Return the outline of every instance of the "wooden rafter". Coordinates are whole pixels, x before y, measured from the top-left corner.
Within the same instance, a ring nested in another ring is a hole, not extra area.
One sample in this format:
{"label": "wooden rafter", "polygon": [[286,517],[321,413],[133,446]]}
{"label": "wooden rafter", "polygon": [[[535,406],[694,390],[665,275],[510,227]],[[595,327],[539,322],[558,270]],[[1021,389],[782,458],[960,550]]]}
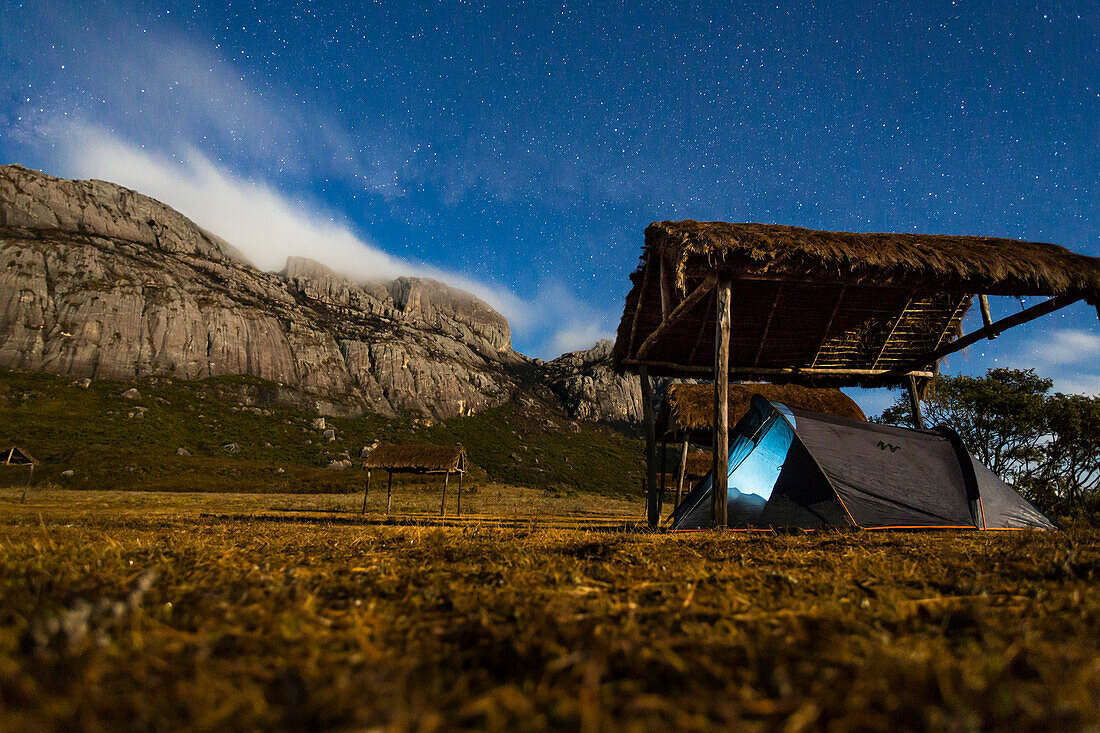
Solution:
{"label": "wooden rafter", "polygon": [[1031,321],[1077,302],[1080,299],[1075,296],[1057,296],[1012,315],[1001,319],[946,344],[941,346],[926,357],[891,371],[891,375],[908,372],[925,364],[934,364],[944,357],[957,352],[981,340],[1000,333],[1012,327]]}
{"label": "wooden rafter", "polygon": [[910,295],[897,317],[894,321],[889,332],[884,340],[880,349],[871,367],[872,370],[876,369],[894,334],[905,315],[907,310],[912,302],[914,296]]}
{"label": "wooden rafter", "polygon": [[816,365],[822,349],[827,341],[834,320],[844,299],[847,289],[847,285],[842,285],[827,320],[820,340],[814,353],[814,358],[811,363],[811,367],[817,366]]}
{"label": "wooden rafter", "polygon": [[754,358],[753,367],[756,368],[763,352],[775,314],[781,298],[784,284],[780,282],[777,287],[775,293],[761,336]]}
{"label": "wooden rafter", "polygon": [[635,311],[632,321],[627,353],[632,355],[639,319],[643,309],[644,299],[648,285],[651,271],[650,263],[647,259],[645,269],[643,274],[642,285],[636,305]]}
{"label": "wooden rafter", "polygon": [[650,348],[666,334],[677,327],[682,320],[714,288],[717,281],[716,277],[712,276],[707,278],[689,295],[680,302],[662,321],[656,329],[649,334],[639,347],[637,353],[637,358],[642,359]]}

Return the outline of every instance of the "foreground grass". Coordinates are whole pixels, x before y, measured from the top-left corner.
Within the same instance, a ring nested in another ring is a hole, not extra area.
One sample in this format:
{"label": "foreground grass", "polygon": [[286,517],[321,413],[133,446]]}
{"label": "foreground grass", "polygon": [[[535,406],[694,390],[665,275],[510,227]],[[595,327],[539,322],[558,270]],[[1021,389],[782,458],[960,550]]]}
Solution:
{"label": "foreground grass", "polygon": [[[469,526],[449,529],[205,518],[182,496],[175,505],[107,494],[70,504],[68,495],[28,497],[5,491],[0,500],[0,721],[11,730],[65,727],[112,729],[371,727],[404,730],[475,728],[515,730],[742,726],[751,729],[1081,729],[1100,724],[1100,594],[1095,588],[1100,555],[1095,531],[1051,533],[834,534],[763,536],[702,533],[662,535]],[[234,508],[247,508],[249,497],[234,497]]]}

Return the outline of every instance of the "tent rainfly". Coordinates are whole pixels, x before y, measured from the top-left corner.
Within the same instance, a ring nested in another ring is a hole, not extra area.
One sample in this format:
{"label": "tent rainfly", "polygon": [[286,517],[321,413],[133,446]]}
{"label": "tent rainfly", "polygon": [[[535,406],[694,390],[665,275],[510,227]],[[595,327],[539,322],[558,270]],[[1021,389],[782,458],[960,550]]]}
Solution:
{"label": "tent rainfly", "polygon": [[[733,528],[791,528],[814,529],[832,526],[852,526],[864,528],[1054,529],[1052,522],[967,451],[958,435],[945,427],[930,431],[899,428],[790,408],[755,395],[748,411],[734,429],[726,469],[728,492],[726,526]],[[711,526],[712,480],[710,476],[696,486],[669,518],[671,529],[697,529]]]}
{"label": "tent rainfly", "polygon": [[[679,506],[687,480],[701,478],[710,473],[712,460],[709,452],[691,452],[690,444],[711,444],[714,419],[712,388],[703,384],[679,383],[669,385],[665,399],[656,418],[656,432],[660,439],[660,473],[658,497],[658,514],[666,491],[667,448],[669,442],[679,443],[679,458],[675,478],[676,491],[675,506]],[[752,383],[729,385],[728,410],[728,424],[736,424],[747,411],[753,394],[759,394],[770,400],[800,408],[865,421],[866,417],[856,402],[837,388],[817,388],[791,384]],[[708,465],[701,471],[703,461]]]}
{"label": "tent rainfly", "polygon": [[[728,382],[732,378],[817,386],[908,386],[917,427],[923,427],[919,398],[938,369],[939,360],[974,343],[1082,300],[1100,310],[1100,259],[1077,254],[1057,245],[994,238],[908,234],[825,232],[787,226],[685,221],[653,223],[647,228],[640,266],[633,275],[613,353],[617,369],[640,374],[647,431],[647,519],[654,528],[658,521],[655,420],[650,376],[681,378],[714,378],[713,472],[719,485],[725,479],[724,456],[728,455]],[[987,303],[988,295],[1045,296],[1049,299],[994,322]],[[976,298],[984,326],[961,336],[963,316]],[[725,524],[726,492],[715,491],[712,511],[713,526]]]}
{"label": "tent rainfly", "polygon": [[365,513],[370,484],[372,469],[384,470],[388,473],[387,502],[386,513],[389,514],[392,506],[392,478],[394,473],[433,474],[442,474],[444,478],[440,512],[441,517],[445,515],[446,492],[450,475],[454,473],[458,475],[458,497],[457,514],[461,516],[461,501],[462,479],[467,467],[467,455],[464,447],[459,446],[379,444],[363,459],[363,467],[368,470],[362,512]]}

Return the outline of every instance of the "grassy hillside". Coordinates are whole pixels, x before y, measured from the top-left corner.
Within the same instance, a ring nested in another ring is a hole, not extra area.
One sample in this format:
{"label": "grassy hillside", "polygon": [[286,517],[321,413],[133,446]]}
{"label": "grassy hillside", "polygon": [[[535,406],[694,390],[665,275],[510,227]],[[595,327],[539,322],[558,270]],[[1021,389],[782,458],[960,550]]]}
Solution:
{"label": "grassy hillside", "polygon": [[[326,427],[335,430],[335,440],[327,441],[311,413],[264,400],[277,386],[254,378],[231,377],[194,381],[115,382],[98,380],[83,389],[68,378],[0,370],[0,444],[17,443],[43,462],[35,481],[52,481],[75,488],[287,492],[344,492],[361,490],[366,473],[357,466],[343,471],[326,468],[333,461],[349,458],[355,463],[363,446],[376,442],[465,444],[473,466],[468,483],[472,489],[487,481],[544,489],[558,493],[591,492],[612,496],[637,495],[642,479],[642,448],[639,440],[616,430],[574,422],[536,398],[526,397],[476,415],[431,425],[417,418],[389,419],[374,415],[357,418],[326,418]],[[3,468],[0,485],[25,481],[25,471]],[[127,399],[122,393],[134,386],[141,398]],[[411,476],[394,482],[413,483],[423,481]],[[66,469],[75,472],[72,478],[61,477]],[[239,449],[232,453],[225,448],[232,443]],[[176,455],[180,447],[192,455]]]}

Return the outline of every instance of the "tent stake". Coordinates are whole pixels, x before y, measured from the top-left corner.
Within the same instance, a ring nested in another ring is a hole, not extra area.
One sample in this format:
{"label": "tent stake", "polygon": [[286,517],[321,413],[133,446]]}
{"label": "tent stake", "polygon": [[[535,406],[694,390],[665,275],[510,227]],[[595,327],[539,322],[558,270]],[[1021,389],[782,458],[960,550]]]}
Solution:
{"label": "tent stake", "polygon": [[924,426],[916,377],[910,377],[908,381],[908,391],[913,422],[915,428],[923,430]]}
{"label": "tent stake", "polygon": [[640,369],[643,415],[645,427],[646,453],[646,470],[645,485],[647,520],[648,526],[652,529],[656,529],[659,521],[659,507],[657,494],[655,418],[652,401],[652,384],[646,366],[642,365]]}
{"label": "tent stake", "polygon": [[728,391],[729,373],[731,281],[723,277],[719,282],[717,290],[715,362],[715,382],[714,423],[712,463],[712,527],[725,528],[728,522],[727,514],[728,450]]}
{"label": "tent stake", "polygon": [[365,514],[366,509],[367,505],[367,498],[369,491],[371,479],[371,471],[367,470],[367,476],[365,486],[363,504],[361,513]]}

